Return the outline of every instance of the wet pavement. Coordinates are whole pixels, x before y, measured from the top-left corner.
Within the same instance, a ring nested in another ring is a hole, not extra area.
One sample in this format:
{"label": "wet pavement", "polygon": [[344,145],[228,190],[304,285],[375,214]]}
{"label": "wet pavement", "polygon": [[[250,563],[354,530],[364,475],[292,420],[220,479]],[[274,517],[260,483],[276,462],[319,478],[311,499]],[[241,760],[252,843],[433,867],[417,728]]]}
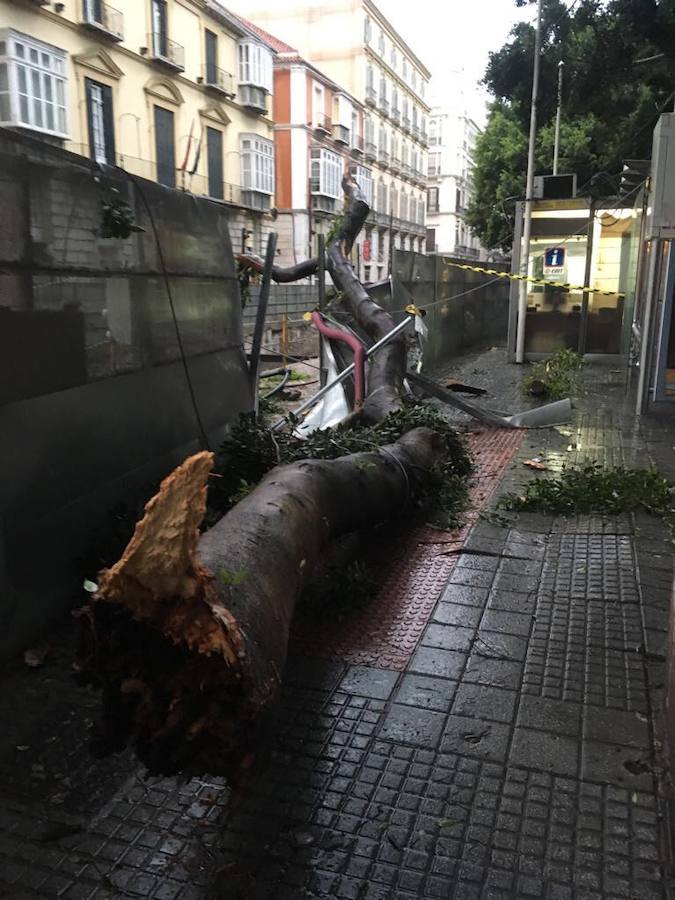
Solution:
{"label": "wet pavement", "polygon": [[[556,517],[528,514],[498,518],[477,514],[502,491],[516,490],[533,476],[522,463],[536,453],[555,469],[566,463],[655,464],[675,479],[673,418],[652,416],[636,425],[619,372],[597,367],[586,372],[573,422],[555,429],[528,432],[504,444],[503,433],[470,424],[471,440],[484,457],[467,526],[455,535],[419,530],[397,545],[395,565],[370,609],[357,612],[358,621],[321,629],[300,620],[294,632],[277,735],[265,771],[235,797],[221,781],[147,778],[128,754],[95,761],[85,748],[87,723],[96,713],[97,696],[73,685],[67,649],[58,638],[39,669],[14,662],[2,675],[0,694],[0,897],[163,898],[402,900],[406,898],[546,898],[550,900],[649,900],[668,896],[669,855],[665,816],[669,798],[658,758],[667,619],[672,577],[672,546],[661,522],[646,515]],[[511,412],[527,406],[502,352],[493,350],[463,360],[444,374],[489,388],[485,404]]]}

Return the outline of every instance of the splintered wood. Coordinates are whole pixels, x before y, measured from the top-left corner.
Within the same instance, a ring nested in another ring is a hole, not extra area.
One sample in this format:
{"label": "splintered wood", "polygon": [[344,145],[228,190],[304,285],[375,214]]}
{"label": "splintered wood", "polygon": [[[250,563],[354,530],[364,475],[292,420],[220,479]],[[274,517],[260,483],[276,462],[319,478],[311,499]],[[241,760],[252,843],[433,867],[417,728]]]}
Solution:
{"label": "splintered wood", "polygon": [[214,458],[212,453],[202,452],[190,457],[162,481],[159,491],[145,506],[144,516],[137,524],[132,538],[119,561],[100,574],[98,590],[93,597],[93,601],[120,604],[137,621],[150,624],[175,643],[184,642],[192,650],[202,654],[219,653],[234,667],[242,647],[241,637],[234,619],[220,603],[213,586],[212,577],[197,561],[199,526],[206,510],[207,484]]}

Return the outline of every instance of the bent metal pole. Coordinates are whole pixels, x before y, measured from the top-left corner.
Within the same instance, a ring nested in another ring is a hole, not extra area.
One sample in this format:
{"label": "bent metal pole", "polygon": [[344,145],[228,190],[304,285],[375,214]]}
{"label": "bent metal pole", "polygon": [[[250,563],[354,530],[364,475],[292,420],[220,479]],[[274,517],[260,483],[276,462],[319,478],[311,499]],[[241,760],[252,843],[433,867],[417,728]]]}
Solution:
{"label": "bent metal pole", "polygon": [[[354,362],[339,373],[335,379],[326,385],[292,412],[293,417],[300,416],[314,405],[334,387],[348,378],[355,369]],[[408,327],[415,318],[415,314],[408,314],[397,326],[366,350],[365,358],[369,359],[394,338]],[[272,424],[269,431],[277,431],[291,419],[289,415]]]}

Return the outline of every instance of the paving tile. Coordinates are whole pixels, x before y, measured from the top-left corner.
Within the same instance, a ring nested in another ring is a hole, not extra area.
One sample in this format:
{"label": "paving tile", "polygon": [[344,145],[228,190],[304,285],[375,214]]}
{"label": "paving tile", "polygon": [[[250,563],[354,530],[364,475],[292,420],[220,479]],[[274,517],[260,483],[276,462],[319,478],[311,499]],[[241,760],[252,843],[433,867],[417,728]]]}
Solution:
{"label": "paving tile", "polygon": [[524,661],[527,649],[527,641],[524,637],[516,635],[509,635],[481,628],[476,636],[473,648],[475,654],[486,658],[503,659],[514,661]]}
{"label": "paving tile", "polygon": [[472,718],[453,714],[448,717],[441,745],[442,752],[449,753],[501,762],[506,758],[508,748],[509,732],[508,726],[478,718]]}
{"label": "paving tile", "polygon": [[576,736],[580,733],[582,708],[580,705],[559,700],[525,694],[521,697],[518,715],[518,725],[527,728],[553,732],[564,735]]}
{"label": "paving tile", "polygon": [[577,739],[527,728],[516,727],[513,738],[509,759],[511,764],[567,776],[576,776],[578,772],[579,743]]}
{"label": "paving tile", "polygon": [[486,587],[478,587],[470,585],[466,585],[461,582],[457,583],[452,581],[447,586],[440,600],[454,603],[483,608],[488,598],[488,591]]}
{"label": "paving tile", "polygon": [[450,650],[457,650],[468,652],[473,641],[475,632],[473,629],[452,625],[445,625],[433,623],[427,628],[421,642],[424,646]]}
{"label": "paving tile", "polygon": [[443,650],[425,647],[420,647],[412,657],[409,667],[409,672],[443,677],[456,680],[460,677],[466,664],[466,654],[455,651]]}
{"label": "paving tile", "polygon": [[487,630],[505,634],[518,635],[527,637],[530,633],[535,616],[528,614],[504,611],[499,609],[489,608],[484,613],[481,623],[481,627]]}
{"label": "paving tile", "polygon": [[386,714],[380,732],[381,738],[425,748],[433,749],[438,745],[445,721],[445,716],[441,713],[408,705],[394,703]]}
{"label": "paving tile", "polygon": [[482,607],[474,607],[452,602],[440,602],[437,606],[433,613],[432,620],[441,624],[461,626],[465,628],[476,629],[483,615]]}
{"label": "paving tile", "polygon": [[506,690],[489,685],[476,684],[464,682],[459,687],[455,696],[452,707],[453,714],[457,715],[481,718],[491,721],[510,723],[513,718],[518,694],[514,691]]}
{"label": "paving tile", "polygon": [[584,741],[582,752],[582,777],[587,780],[643,790],[651,790],[653,786],[652,764],[649,756],[634,748],[591,741]]}
{"label": "paving tile", "polygon": [[523,670],[522,664],[516,661],[488,658],[481,656],[474,652],[469,658],[463,677],[463,681],[513,689],[519,689]]}
{"label": "paving tile", "polygon": [[449,585],[470,586],[475,588],[486,589],[490,587],[494,578],[494,573],[490,571],[474,569],[463,567],[456,567],[450,578]]}
{"label": "paving tile", "polygon": [[339,688],[342,691],[364,697],[382,700],[388,699],[398,678],[398,673],[383,669],[360,666],[350,666],[340,683]]}
{"label": "paving tile", "polygon": [[457,686],[457,682],[444,678],[435,678],[423,675],[405,674],[402,679],[393,698],[395,703],[400,703],[443,712],[449,711]]}
{"label": "paving tile", "polygon": [[516,613],[529,616],[534,615],[536,604],[536,597],[532,594],[525,593],[500,589],[495,589],[489,593],[488,606],[489,610],[497,610]]}
{"label": "paving tile", "polygon": [[645,717],[638,713],[619,710],[587,706],[584,710],[583,734],[586,741],[595,741],[603,743],[609,743],[638,748],[648,751],[651,745],[649,730]]}

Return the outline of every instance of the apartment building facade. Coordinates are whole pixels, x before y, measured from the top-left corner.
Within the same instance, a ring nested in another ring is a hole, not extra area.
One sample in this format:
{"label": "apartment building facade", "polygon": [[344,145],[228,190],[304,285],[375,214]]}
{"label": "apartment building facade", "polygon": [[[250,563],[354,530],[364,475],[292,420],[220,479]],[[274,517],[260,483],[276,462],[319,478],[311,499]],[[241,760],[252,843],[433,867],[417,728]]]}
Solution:
{"label": "apartment building facade", "polygon": [[272,118],[273,49],[215,0],[116,0],[117,9],[103,0],[0,0],[0,125],[24,132],[104,164],[117,165],[130,173],[230,205],[230,229],[235,250],[246,244],[259,252],[272,222],[269,212],[274,205],[274,138]]}
{"label": "apartment building facade", "polygon": [[427,191],[427,248],[437,253],[471,259],[486,259],[486,252],[466,223],[465,217],[472,192],[475,142],[480,130],[466,110],[449,107],[436,107],[432,108],[429,120],[428,186]]}
{"label": "apartment building facade", "polygon": [[363,139],[364,111],[362,104],[284,42],[263,33],[276,52],[274,67],[274,105],[277,220],[279,262],[283,265],[292,265],[315,254],[317,234],[327,236],[344,205],[342,176],[350,170],[357,178],[372,205],[374,191],[372,170],[363,164],[364,143]]}
{"label": "apartment building facade", "polygon": [[388,276],[391,247],[425,252],[427,137],[429,71],[371,0],[308,0],[276,4],[268,0],[233,0],[231,6],[296,50],[363,107],[362,154],[351,146],[350,170],[369,187],[371,180],[373,206],[370,217],[354,250],[361,279],[375,281]]}

